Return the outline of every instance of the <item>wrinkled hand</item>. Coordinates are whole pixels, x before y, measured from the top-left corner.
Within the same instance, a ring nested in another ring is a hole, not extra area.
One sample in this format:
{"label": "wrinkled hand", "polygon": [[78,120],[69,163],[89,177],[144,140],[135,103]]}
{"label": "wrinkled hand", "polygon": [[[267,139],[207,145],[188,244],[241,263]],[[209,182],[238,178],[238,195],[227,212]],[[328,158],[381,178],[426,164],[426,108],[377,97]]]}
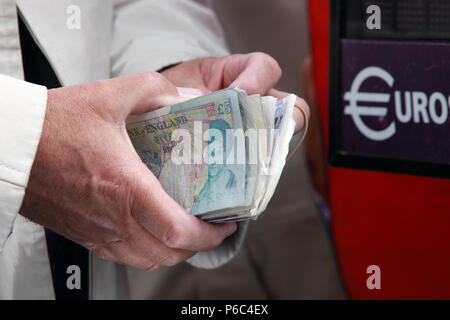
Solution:
{"label": "wrinkled hand", "polygon": [[48,91],[47,109],[41,138],[20,213],[35,222],[47,227],[89,249],[102,258],[148,270],[152,270],[163,265],[173,265],[189,258],[198,251],[209,250],[217,246],[228,236],[235,231],[236,224],[208,224],[189,214],[164,192],[157,179],[138,157],[128,137],[125,127],[125,120],[129,114],[146,112],[163,105],[168,105],[180,102],[175,86],[157,72],[137,75]]}
{"label": "wrinkled hand", "polygon": [[[238,54],[217,58],[202,58],[182,63],[166,70],[163,73],[169,80],[179,87],[195,88],[201,91],[202,94],[206,94],[229,87],[238,87],[241,89],[246,90],[249,95],[253,94],[270,95],[281,99],[289,94],[273,88],[281,77],[281,70],[278,64],[273,58],[266,54],[262,53],[251,53],[249,54]],[[304,128],[305,121],[304,117],[300,110],[294,108],[294,118],[297,124],[295,131],[297,133]],[[303,99],[298,98],[296,103],[304,108],[309,117],[309,108],[307,103]]]}

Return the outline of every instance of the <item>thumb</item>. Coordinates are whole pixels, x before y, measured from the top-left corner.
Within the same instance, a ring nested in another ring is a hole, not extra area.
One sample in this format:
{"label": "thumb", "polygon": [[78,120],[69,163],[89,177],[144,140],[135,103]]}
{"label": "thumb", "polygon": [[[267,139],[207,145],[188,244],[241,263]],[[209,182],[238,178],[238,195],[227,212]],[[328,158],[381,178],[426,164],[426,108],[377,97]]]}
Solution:
{"label": "thumb", "polygon": [[281,70],[276,60],[264,53],[257,52],[244,55],[237,55],[229,56],[224,67],[224,82],[231,87],[235,86],[247,91],[247,94],[257,94],[265,95],[269,89],[273,88],[280,78],[281,76]]}
{"label": "thumb", "polygon": [[175,104],[185,100],[178,93],[177,89],[174,84],[158,72],[148,72],[144,73],[114,78],[108,81],[108,85],[109,99],[115,99],[110,103],[121,118],[126,119],[129,114],[138,114],[148,112],[156,109],[160,107]]}

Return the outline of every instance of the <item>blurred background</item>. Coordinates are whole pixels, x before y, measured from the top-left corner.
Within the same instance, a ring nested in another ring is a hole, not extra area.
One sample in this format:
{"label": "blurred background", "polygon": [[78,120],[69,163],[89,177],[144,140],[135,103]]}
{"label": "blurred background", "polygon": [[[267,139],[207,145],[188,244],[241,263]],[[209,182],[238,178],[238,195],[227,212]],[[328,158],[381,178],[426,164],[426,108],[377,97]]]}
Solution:
{"label": "blurred background", "polygon": [[[255,222],[251,222],[245,242],[238,256],[225,266],[215,270],[202,270],[183,264],[147,273],[128,267],[128,273],[131,284],[130,289],[131,299],[345,299],[346,293],[337,264],[329,227],[330,219],[328,211],[321,198],[326,198],[325,174],[319,127],[313,125],[308,140],[309,147],[308,158],[303,150],[299,152],[287,163],[276,192],[266,212]],[[313,110],[315,102],[310,54],[309,26],[306,0],[229,0],[225,1],[213,0],[208,3],[215,11],[222,24],[231,53],[243,53],[261,51],[272,55],[280,64],[283,74],[277,88],[306,98]],[[312,110],[312,123],[317,123],[317,112]],[[313,166],[312,175],[308,163]]]}

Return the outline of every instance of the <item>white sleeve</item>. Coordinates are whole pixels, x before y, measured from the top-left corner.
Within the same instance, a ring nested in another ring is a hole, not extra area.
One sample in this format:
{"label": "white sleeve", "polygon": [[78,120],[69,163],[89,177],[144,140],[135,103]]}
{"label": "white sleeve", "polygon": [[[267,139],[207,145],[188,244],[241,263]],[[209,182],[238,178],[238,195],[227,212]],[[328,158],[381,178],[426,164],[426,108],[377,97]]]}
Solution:
{"label": "white sleeve", "polygon": [[139,73],[147,71],[157,71],[166,66],[202,57],[227,55],[228,51],[221,27],[213,11],[209,8],[194,1],[188,0],[116,0],[113,28],[113,41],[111,57],[112,76],[116,76]]}
{"label": "white sleeve", "polygon": [[40,139],[47,103],[47,92],[46,88],[0,74],[0,254],[12,230],[13,224],[20,209],[37,148]]}

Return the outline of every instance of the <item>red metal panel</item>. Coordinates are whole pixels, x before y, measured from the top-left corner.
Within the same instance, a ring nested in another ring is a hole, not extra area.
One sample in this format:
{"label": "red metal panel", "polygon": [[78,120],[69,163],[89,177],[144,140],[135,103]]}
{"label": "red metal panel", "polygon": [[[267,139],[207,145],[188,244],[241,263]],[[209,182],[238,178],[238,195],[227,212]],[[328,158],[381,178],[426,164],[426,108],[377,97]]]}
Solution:
{"label": "red metal panel", "polygon": [[[330,204],[332,211],[333,235],[342,274],[351,298],[362,299],[411,299],[450,298],[450,180],[335,168],[328,168],[330,188]],[[328,150],[328,93],[329,61],[329,0],[309,0],[309,11],[312,48],[318,101],[326,146]],[[381,269],[381,290],[369,290],[366,285],[367,277],[366,268],[371,265],[378,265]]]}

